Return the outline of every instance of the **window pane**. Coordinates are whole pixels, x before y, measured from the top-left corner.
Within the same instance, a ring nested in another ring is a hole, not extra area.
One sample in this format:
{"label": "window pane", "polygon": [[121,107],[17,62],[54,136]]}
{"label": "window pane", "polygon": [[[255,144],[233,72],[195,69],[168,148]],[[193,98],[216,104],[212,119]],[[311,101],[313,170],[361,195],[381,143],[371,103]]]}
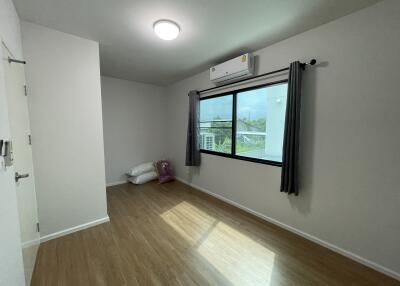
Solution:
{"label": "window pane", "polygon": [[239,93],[237,94],[236,151],[236,155],[273,161],[282,162],[282,150],[284,127],[286,107],[287,91],[287,84],[285,83]]}
{"label": "window pane", "polygon": [[224,96],[208,99],[200,100],[200,136],[201,149],[202,149],[225,153],[231,153],[232,147],[232,109],[233,95]]}

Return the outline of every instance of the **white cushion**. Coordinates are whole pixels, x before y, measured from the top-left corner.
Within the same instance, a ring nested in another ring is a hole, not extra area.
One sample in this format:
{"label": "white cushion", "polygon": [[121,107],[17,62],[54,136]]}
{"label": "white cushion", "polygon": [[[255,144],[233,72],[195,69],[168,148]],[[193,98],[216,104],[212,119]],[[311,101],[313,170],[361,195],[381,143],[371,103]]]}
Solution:
{"label": "white cushion", "polygon": [[143,184],[152,180],[154,180],[158,178],[158,176],[156,172],[154,171],[150,171],[152,172],[149,172],[142,174],[138,176],[129,177],[128,180],[134,184]]}
{"label": "white cushion", "polygon": [[149,163],[144,163],[137,166],[130,170],[127,174],[130,176],[138,176],[145,173],[155,171],[155,167],[153,162],[147,162]]}

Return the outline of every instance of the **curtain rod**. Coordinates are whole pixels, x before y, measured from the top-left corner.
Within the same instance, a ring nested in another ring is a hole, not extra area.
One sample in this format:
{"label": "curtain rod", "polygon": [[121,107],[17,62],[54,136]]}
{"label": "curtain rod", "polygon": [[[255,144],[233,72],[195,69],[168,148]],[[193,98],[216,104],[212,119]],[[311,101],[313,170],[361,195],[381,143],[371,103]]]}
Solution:
{"label": "curtain rod", "polygon": [[[221,85],[205,89],[199,91],[199,93],[202,93],[210,91],[216,89],[224,87],[246,81],[255,79],[269,75],[273,74],[278,73],[289,70],[289,67],[285,67],[287,68],[284,68],[261,74],[259,75],[247,78],[234,82]],[[312,66],[316,64],[316,59],[311,59],[310,62],[306,63],[301,63],[301,65],[303,68],[307,65],[311,65]]]}

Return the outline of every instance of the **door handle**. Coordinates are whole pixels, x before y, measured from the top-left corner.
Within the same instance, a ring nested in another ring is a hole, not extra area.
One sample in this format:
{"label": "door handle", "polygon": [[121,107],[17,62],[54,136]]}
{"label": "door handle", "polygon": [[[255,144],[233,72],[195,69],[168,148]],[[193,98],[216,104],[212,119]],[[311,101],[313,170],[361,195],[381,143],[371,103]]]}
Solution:
{"label": "door handle", "polygon": [[29,176],[28,172],[27,174],[19,174],[17,171],[15,174],[15,181],[18,182],[19,180],[20,179],[29,177]]}

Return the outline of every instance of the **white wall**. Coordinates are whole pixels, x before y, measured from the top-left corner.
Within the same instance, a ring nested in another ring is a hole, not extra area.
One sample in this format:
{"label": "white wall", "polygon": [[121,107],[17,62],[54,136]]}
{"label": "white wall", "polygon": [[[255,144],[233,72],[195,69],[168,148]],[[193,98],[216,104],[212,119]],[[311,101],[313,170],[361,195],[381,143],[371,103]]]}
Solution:
{"label": "white wall", "polygon": [[400,1],[388,0],[256,52],[261,73],[284,67],[294,60],[308,60],[315,57],[321,62],[319,66],[308,69],[305,76],[302,106],[301,153],[301,192],[298,197],[285,195],[279,192],[281,169],[276,167],[203,154],[201,167],[189,174],[184,164],[188,103],[187,94],[189,90],[210,87],[208,71],[171,85],[167,89],[169,100],[169,152],[179,177],[266,216],[330,243],[376,263],[390,271],[400,273],[400,196],[398,179],[400,172],[400,129],[397,125],[400,121],[399,71],[400,61]]}
{"label": "white wall", "polygon": [[41,225],[41,235],[44,236],[73,227],[107,217],[102,116],[99,58],[99,50],[98,43],[22,21],[22,38],[25,57],[27,61],[26,67],[30,117],[33,142],[33,152],[39,212],[39,218]]}
{"label": "white wall", "polygon": [[112,184],[117,182],[126,181],[125,173],[135,165],[145,162],[159,160],[164,158],[166,153],[166,139],[168,126],[166,120],[166,110],[167,98],[165,94],[165,88],[147,84],[107,77],[102,77],[102,92],[103,114],[104,133],[106,168],[106,179],[108,184]]}
{"label": "white wall", "polygon": [[[22,258],[21,245],[20,229],[17,208],[16,191],[14,179],[14,168],[10,167],[5,170],[0,165],[0,227],[1,231],[0,240],[0,285],[12,285],[14,286],[25,285],[24,271]],[[0,38],[5,44],[15,57],[22,58],[22,54],[20,34],[20,26],[17,14],[11,0],[0,0]],[[0,57],[2,60],[0,64],[0,139],[10,139],[10,131],[6,98],[4,73],[3,64],[4,56],[0,46]]]}

